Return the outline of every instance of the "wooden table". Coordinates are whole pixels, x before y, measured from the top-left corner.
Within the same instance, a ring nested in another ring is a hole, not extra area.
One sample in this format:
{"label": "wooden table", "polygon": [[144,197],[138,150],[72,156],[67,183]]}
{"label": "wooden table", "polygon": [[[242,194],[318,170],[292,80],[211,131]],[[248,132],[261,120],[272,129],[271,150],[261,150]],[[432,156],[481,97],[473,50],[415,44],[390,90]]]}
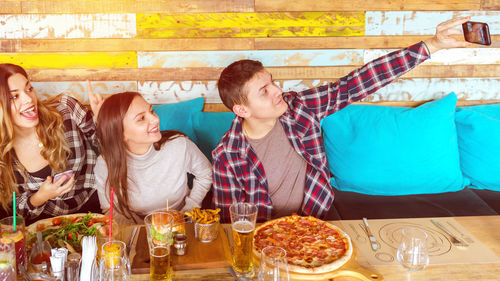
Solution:
{"label": "wooden table", "polygon": [[[485,280],[500,280],[500,263],[492,263],[488,264],[471,264],[464,265],[460,264],[446,265],[430,265],[425,270],[417,272],[409,272],[401,266],[379,266],[367,267],[367,269],[380,273],[387,281],[398,280],[412,281],[425,280],[468,280],[472,280],[476,281]],[[454,219],[485,245],[491,249],[496,255],[500,257],[500,216],[475,216],[471,217],[455,217]],[[234,280],[227,268],[218,268],[214,269],[192,270],[176,271],[173,276],[173,280],[181,280],[185,281],[194,280],[220,281],[225,280]],[[142,275],[133,275],[131,280],[136,281],[141,280],[149,280],[149,275],[144,274]],[[342,277],[334,280],[357,280],[353,278]],[[333,224],[340,226],[341,221],[332,221]],[[408,219],[409,223],[412,220]]]}

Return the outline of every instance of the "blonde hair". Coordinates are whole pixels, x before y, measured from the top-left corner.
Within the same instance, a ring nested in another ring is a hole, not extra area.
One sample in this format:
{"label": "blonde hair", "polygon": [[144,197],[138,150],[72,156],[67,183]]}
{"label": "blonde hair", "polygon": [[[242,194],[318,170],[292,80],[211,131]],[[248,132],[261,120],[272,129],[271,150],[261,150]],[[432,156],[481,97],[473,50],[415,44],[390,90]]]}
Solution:
{"label": "blonde hair", "polygon": [[[10,114],[11,100],[11,96],[8,85],[8,78],[13,75],[19,73],[28,79],[28,75],[22,67],[11,64],[0,64],[0,152],[1,156],[0,163],[0,178],[1,182],[0,195],[0,199],[1,207],[8,212],[13,190],[18,192],[14,172],[14,168],[18,168],[22,172],[26,183],[27,173],[22,164],[18,165],[14,164],[15,152],[13,148],[15,133]],[[66,168],[68,159],[71,154],[71,151],[65,139],[64,132],[65,131],[62,116],[56,107],[59,103],[59,96],[49,98],[45,101],[38,100],[37,107],[39,119],[39,123],[36,127],[36,132],[43,146],[40,155],[49,162],[49,165],[54,172],[63,172]]]}

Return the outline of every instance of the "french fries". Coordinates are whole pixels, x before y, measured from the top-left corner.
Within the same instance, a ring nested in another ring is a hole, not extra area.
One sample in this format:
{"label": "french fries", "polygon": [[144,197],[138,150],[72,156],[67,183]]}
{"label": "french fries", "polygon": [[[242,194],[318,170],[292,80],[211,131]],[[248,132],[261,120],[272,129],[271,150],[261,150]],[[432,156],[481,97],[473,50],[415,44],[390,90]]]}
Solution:
{"label": "french fries", "polygon": [[216,222],[218,222],[220,218],[218,214],[220,211],[219,207],[215,210],[211,209],[203,209],[203,210],[197,207],[194,207],[192,211],[189,211],[185,212],[186,215],[192,218],[192,220],[200,224],[210,224]]}
{"label": "french fries", "polygon": [[200,208],[194,207],[192,211],[185,212],[186,215],[192,218],[195,223],[194,230],[195,228],[195,236],[199,241],[204,243],[213,241],[217,238],[218,234],[219,222],[220,219],[219,214],[220,210],[218,207],[216,210],[210,209],[205,209],[201,210]]}

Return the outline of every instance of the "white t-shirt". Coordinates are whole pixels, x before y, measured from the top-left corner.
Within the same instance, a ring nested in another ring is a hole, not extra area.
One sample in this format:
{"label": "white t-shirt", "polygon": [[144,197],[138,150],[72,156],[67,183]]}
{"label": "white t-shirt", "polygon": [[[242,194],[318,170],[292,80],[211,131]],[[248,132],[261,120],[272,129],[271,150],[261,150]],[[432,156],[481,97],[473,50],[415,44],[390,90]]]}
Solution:
{"label": "white t-shirt", "polygon": [[[169,208],[177,210],[189,210],[193,207],[200,207],[202,202],[212,183],[212,169],[209,161],[192,141],[185,137],[178,137],[163,144],[162,148],[157,152],[152,145],[145,155],[136,155],[128,152],[127,160],[129,208],[138,215],[143,216],[155,210],[166,208],[168,199]],[[103,158],[99,156],[94,170],[96,178],[96,187],[103,212],[108,213],[110,206],[109,189],[105,188],[108,173],[106,164]],[[192,190],[189,190],[187,183],[187,172],[195,176]],[[117,205],[117,198],[115,194],[114,202],[115,206],[113,216],[119,216]]]}

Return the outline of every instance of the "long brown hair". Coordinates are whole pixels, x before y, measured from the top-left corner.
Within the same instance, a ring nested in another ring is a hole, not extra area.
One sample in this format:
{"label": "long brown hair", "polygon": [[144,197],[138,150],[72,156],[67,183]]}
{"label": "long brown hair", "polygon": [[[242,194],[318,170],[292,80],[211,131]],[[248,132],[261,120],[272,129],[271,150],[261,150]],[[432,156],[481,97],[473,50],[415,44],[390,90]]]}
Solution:
{"label": "long brown hair", "polygon": [[[110,197],[110,186],[114,187],[114,192],[118,201],[118,211],[128,219],[132,218],[133,213],[129,207],[127,160],[127,148],[123,136],[124,131],[123,120],[134,98],[138,97],[143,98],[138,92],[122,92],[124,93],[115,94],[106,99],[103,103],[100,109],[97,120],[97,129],[96,134],[99,141],[99,150],[106,163],[108,174],[106,182],[106,194]],[[160,150],[162,145],[166,142],[180,136],[184,136],[184,134],[178,131],[161,131],[162,136],[160,140],[153,145],[155,150]]]}
{"label": "long brown hair", "polygon": [[[15,136],[14,127],[11,118],[11,97],[10,90],[8,86],[8,79],[15,74],[20,74],[29,80],[28,74],[22,67],[12,64],[0,64],[0,152],[1,156],[0,161],[0,179],[1,183],[0,194],[0,202],[3,209],[7,211],[10,209],[9,204],[12,198],[12,192],[17,190],[17,186],[14,174],[15,163],[14,165],[15,154],[13,146]],[[67,160],[71,153],[71,151],[64,137],[64,128],[63,119],[57,108],[59,97],[53,97],[43,101],[38,99],[37,104],[39,123],[36,127],[36,132],[40,141],[43,146],[41,150],[41,156],[48,161],[49,165],[54,172],[63,172],[66,168]],[[16,167],[22,171],[26,183],[26,170],[21,166]]]}

